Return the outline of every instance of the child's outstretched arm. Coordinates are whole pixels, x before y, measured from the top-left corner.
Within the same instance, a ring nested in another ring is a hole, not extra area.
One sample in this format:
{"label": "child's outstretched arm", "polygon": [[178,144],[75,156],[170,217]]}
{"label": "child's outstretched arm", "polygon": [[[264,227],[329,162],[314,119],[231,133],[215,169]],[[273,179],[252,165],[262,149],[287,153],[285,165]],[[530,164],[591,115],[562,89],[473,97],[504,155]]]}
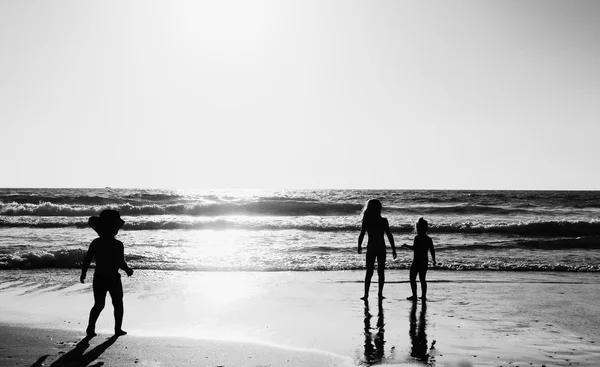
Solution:
{"label": "child's outstretched arm", "polygon": [[94,241],[91,242],[82,264],[82,269],[80,277],[80,282],[83,284],[87,274],[87,271],[91,263],[95,250]]}
{"label": "child's outstretched arm", "polygon": [[431,255],[432,257],[433,265],[436,266],[435,250],[434,248],[433,241],[431,241],[430,248]]}

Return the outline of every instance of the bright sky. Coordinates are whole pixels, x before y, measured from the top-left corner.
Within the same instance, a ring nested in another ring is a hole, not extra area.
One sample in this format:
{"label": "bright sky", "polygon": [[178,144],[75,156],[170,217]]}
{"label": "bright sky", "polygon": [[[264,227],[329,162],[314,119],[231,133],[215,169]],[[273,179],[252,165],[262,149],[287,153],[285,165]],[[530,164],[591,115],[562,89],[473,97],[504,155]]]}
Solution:
{"label": "bright sky", "polygon": [[0,187],[275,188],[600,189],[600,2],[595,0],[463,1],[240,0],[38,1],[8,0],[0,2]]}

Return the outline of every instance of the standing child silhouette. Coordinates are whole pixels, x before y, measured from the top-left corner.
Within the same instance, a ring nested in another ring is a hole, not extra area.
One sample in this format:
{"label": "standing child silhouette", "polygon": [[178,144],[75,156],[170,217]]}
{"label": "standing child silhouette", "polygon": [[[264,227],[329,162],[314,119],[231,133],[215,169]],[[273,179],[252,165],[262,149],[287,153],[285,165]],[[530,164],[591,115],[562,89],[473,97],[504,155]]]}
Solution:
{"label": "standing child silhouette", "polygon": [[426,300],[427,287],[426,278],[426,274],[428,267],[428,253],[430,250],[432,257],[433,265],[436,266],[435,253],[432,239],[426,234],[428,227],[428,222],[421,217],[416,224],[417,235],[415,236],[413,246],[403,244],[402,247],[413,250],[414,255],[410,270],[410,282],[412,293],[412,295],[406,299],[416,301],[417,299],[417,291],[416,278],[418,273],[421,286],[422,294],[421,299]]}
{"label": "standing child silhouette", "polygon": [[115,325],[114,330],[116,336],[128,334],[121,329],[124,311],[123,302],[123,290],[119,272],[121,268],[130,277],[134,271],[125,263],[123,243],[114,238],[124,223],[117,210],[103,210],[99,216],[91,216],[88,223],[100,236],[92,241],[83,262],[80,280],[83,284],[93,257],[96,263],[93,282],[94,304],[90,312],[88,325],[86,331],[88,337],[96,336],[95,329],[96,322],[105,305],[106,292],[110,294],[114,310]]}
{"label": "standing child silhouette", "polygon": [[372,199],[367,202],[363,215],[361,230],[358,240],[358,253],[362,254],[362,243],[366,232],[368,234],[368,238],[366,258],[366,273],[364,287],[364,296],[360,298],[367,301],[372,277],[374,270],[375,259],[377,259],[378,280],[379,286],[378,295],[380,299],[383,298],[383,289],[385,281],[384,271],[385,269],[386,247],[384,238],[384,234],[387,235],[392,251],[394,260],[397,256],[394,240],[387,219],[381,216],[382,203],[376,199]]}

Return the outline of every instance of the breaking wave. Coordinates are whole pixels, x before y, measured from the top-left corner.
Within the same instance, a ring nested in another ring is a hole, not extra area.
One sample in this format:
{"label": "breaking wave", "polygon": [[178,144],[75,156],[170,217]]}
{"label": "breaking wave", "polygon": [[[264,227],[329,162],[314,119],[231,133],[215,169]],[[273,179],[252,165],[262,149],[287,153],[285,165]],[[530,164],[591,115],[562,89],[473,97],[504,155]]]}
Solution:
{"label": "breaking wave", "polygon": [[[142,256],[127,256],[127,262],[135,269],[159,270],[196,271],[257,271],[261,272],[276,271],[327,271],[350,270],[365,270],[362,261],[358,263],[343,263],[337,262],[325,263],[270,261],[247,263],[228,263],[197,265],[182,263],[169,263],[150,261]],[[478,261],[473,259],[464,261],[451,261],[438,263],[435,270],[469,271],[477,270],[488,271],[529,271],[580,272],[600,272],[600,264],[569,264],[565,263],[502,261],[494,260]],[[28,269],[59,269],[64,268],[79,269],[85,255],[85,249],[71,249],[67,250],[45,251],[32,251],[0,256],[0,269],[5,270]],[[389,269],[405,270],[410,268],[410,262],[392,262],[385,267]]]}
{"label": "breaking wave", "polygon": [[264,201],[245,203],[227,203],[157,204],[135,205],[128,203],[107,205],[59,204],[48,202],[41,202],[37,204],[12,202],[0,204],[0,215],[7,216],[89,216],[96,215],[102,210],[108,208],[118,210],[122,216],[176,215],[197,216],[255,215],[276,216],[304,216],[317,215],[321,216],[342,215],[357,215],[362,209],[362,204],[342,203],[321,203],[293,200],[295,201]]}
{"label": "breaking wave", "polygon": [[[273,230],[292,230],[330,232],[351,232],[360,230],[360,224],[358,220],[337,222],[316,220],[266,220],[239,219],[227,217],[194,219],[170,216],[160,217],[135,218],[127,220],[122,230],[150,230],[183,229],[189,230],[216,229]],[[514,235],[538,237],[571,237],[594,236],[600,235],[600,221],[595,219],[590,221],[537,221],[513,223],[495,223],[489,224],[469,223],[455,223],[436,225],[432,225],[429,231],[432,235],[439,234],[487,234]],[[87,228],[87,217],[8,217],[0,218],[0,227],[62,228],[70,227],[81,228]],[[414,228],[412,224],[391,225],[392,233],[408,233],[413,232]]]}
{"label": "breaking wave", "polygon": [[506,249],[524,249],[547,250],[582,249],[600,249],[600,236],[591,236],[587,237],[543,239],[530,239],[516,240],[499,243],[483,243],[463,245],[444,245],[437,248],[438,251],[471,251],[475,250],[484,251],[496,251]]}
{"label": "breaking wave", "polygon": [[9,254],[0,255],[0,269],[30,269],[53,268],[80,268],[86,253],[85,249],[70,249],[66,250],[60,250],[48,252],[40,250]]}
{"label": "breaking wave", "polygon": [[[166,203],[157,198],[150,202],[145,200],[141,203],[131,202],[124,199],[89,198],[89,200],[72,203],[45,201],[34,203],[12,201],[8,202],[0,202],[0,216],[88,216],[97,215],[102,209],[114,209],[120,211],[121,215],[128,216],[170,215],[193,216],[217,216],[240,215],[269,216],[355,216],[359,217],[363,208],[363,204],[344,202],[323,202],[300,198],[292,200],[287,200],[280,198],[239,203],[235,202],[208,202],[188,201],[170,202]],[[518,204],[509,207],[499,206],[462,204],[449,206],[445,205],[437,205],[418,206],[406,206],[390,205],[385,208],[386,215],[454,215],[458,216],[473,215],[484,215],[507,216],[514,214],[540,214],[547,213],[550,209],[533,206],[526,204]]]}

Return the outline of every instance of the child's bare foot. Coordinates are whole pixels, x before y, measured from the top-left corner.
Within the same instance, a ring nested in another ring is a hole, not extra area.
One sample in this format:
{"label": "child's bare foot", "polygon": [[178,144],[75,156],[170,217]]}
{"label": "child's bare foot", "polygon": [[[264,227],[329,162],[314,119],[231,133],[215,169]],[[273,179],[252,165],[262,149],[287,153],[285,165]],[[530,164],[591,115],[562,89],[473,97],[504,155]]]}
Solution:
{"label": "child's bare foot", "polygon": [[118,336],[122,336],[127,334],[127,332],[121,329],[117,330],[115,330],[115,334],[113,335]]}
{"label": "child's bare foot", "polygon": [[407,300],[416,301],[417,299],[417,297],[413,295],[413,296],[408,297],[406,298]]}
{"label": "child's bare foot", "polygon": [[362,297],[359,299],[366,301],[368,300],[368,295],[366,295]]}
{"label": "child's bare foot", "polygon": [[378,297],[380,299],[384,299],[386,298],[382,295],[384,294],[379,294]]}

